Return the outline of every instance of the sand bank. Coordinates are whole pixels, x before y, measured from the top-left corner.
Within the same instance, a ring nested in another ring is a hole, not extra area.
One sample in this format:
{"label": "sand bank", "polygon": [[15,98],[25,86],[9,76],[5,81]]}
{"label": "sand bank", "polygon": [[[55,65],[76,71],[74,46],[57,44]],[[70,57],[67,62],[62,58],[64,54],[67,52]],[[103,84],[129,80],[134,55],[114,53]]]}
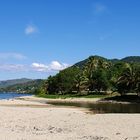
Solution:
{"label": "sand bank", "polygon": [[[47,105],[45,103],[35,102],[40,99],[33,99],[36,101],[25,101],[20,99],[6,100],[1,100],[0,103],[0,140],[140,140],[140,114],[88,114],[83,111],[76,108],[57,108],[53,106]],[[17,104],[20,107],[16,107]],[[41,99],[46,101],[46,99]],[[37,107],[40,106],[40,108]]]}

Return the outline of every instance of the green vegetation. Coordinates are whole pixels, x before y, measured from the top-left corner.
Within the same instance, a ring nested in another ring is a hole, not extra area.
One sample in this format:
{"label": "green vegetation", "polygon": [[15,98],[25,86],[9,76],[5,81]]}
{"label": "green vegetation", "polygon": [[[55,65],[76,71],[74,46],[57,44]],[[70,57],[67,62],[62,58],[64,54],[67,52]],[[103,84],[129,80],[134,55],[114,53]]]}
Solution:
{"label": "green vegetation", "polygon": [[121,60],[121,61],[129,63],[140,63],[140,56],[132,56],[124,58]]}
{"label": "green vegetation", "polygon": [[26,83],[32,81],[32,79],[23,78],[21,79],[16,79],[3,81],[0,81],[0,88],[5,88],[9,86],[11,86],[17,84],[21,84]]}
{"label": "green vegetation", "polygon": [[37,93],[41,94],[41,91],[38,91],[42,86],[44,84],[44,80],[43,80],[37,79],[39,80],[32,80],[25,82],[17,84],[11,85],[6,87],[0,88],[0,92],[9,92],[24,93],[33,93],[31,94]]}
{"label": "green vegetation", "polygon": [[57,74],[54,76],[49,76],[47,80],[33,80],[27,79],[17,80],[2,82],[0,84],[0,92],[8,92],[27,93],[31,93],[35,94],[40,97],[51,98],[72,98],[76,97],[80,98],[81,97],[88,98],[103,97],[110,96],[114,93],[118,93],[121,95],[125,95],[129,93],[135,93],[140,96],[140,57],[127,57],[121,60],[115,59],[110,60],[99,56],[90,56],[89,58],[82,61],[66,69],[61,71]]}
{"label": "green vegetation", "polygon": [[40,97],[52,99],[60,99],[73,98],[104,98],[111,97],[113,96],[105,95],[82,95],[76,94],[72,95],[74,94],[59,95],[58,94],[54,95],[55,94],[49,95],[47,94],[41,95],[40,94],[35,96]]}
{"label": "green vegetation", "polygon": [[[50,76],[46,81],[43,86],[41,90],[42,92],[38,92],[39,96],[42,96],[50,98],[56,98],[63,97],[61,98],[74,97],[95,97],[95,95],[108,95],[109,92],[111,94],[110,95],[114,92],[120,93],[120,95],[124,95],[131,92],[131,93],[135,93],[140,94],[140,63],[138,63],[138,58],[132,57],[129,57],[125,59],[119,60],[113,59],[115,60],[109,60],[105,58],[97,56],[90,56],[89,58],[76,64],[73,66],[61,71],[57,74],[54,76]],[[122,61],[125,60],[130,61],[130,63]],[[137,62],[135,62],[135,59],[137,59]],[[134,58],[134,62],[133,63],[133,58]]]}

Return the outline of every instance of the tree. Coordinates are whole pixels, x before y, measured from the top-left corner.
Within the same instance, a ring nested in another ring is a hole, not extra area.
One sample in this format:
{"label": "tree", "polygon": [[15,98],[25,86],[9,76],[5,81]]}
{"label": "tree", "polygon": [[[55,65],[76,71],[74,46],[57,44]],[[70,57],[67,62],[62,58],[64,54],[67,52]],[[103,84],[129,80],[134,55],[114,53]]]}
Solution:
{"label": "tree", "polygon": [[51,94],[58,93],[59,89],[58,84],[58,80],[57,75],[55,76],[49,76],[46,83],[46,93]]}
{"label": "tree", "polygon": [[81,69],[77,66],[75,65],[59,72],[59,73],[54,76],[51,76],[48,78],[46,86],[48,95],[49,94],[54,94],[54,93],[58,94],[62,94],[73,93],[77,90],[77,93],[81,93],[82,90],[87,91],[85,90],[92,91],[96,91],[98,92],[110,90],[113,91],[117,91],[122,95],[129,92],[140,94],[140,64],[134,63],[129,63],[118,61],[112,62],[108,60],[101,57],[95,56],[94,57],[90,57],[87,59],[85,64],[81,68]]}
{"label": "tree", "polygon": [[103,59],[99,57],[90,57],[88,62],[87,63],[85,67],[84,72],[85,75],[88,80],[87,79],[87,83],[89,91],[95,91],[95,90],[100,92],[101,90],[105,90],[107,89],[109,85],[108,82],[109,84],[108,80],[108,76],[107,74],[111,66],[111,63],[106,60]]}
{"label": "tree", "polygon": [[92,84],[90,88],[90,90],[94,90],[98,92],[105,91],[109,88],[109,80],[108,82],[106,71],[102,69],[97,69],[99,70],[94,71],[92,77]]}
{"label": "tree", "polygon": [[77,92],[77,93],[81,93],[81,90],[85,90],[87,81],[87,79],[83,74],[82,72],[80,73],[79,74],[75,76],[75,81],[74,79],[75,84],[75,88]]}
{"label": "tree", "polygon": [[110,72],[110,78],[111,90],[114,92],[118,91],[119,92],[124,92],[121,90],[125,90],[124,89],[123,86],[124,88],[124,83],[122,82],[120,82],[120,76],[121,78],[124,72],[125,72],[128,67],[129,67],[131,66],[127,63],[123,62],[116,62],[118,63],[113,63],[115,64],[111,67]]}
{"label": "tree", "polygon": [[77,67],[70,67],[70,68],[60,71],[57,75],[52,77],[50,76],[47,81],[47,89],[49,93],[57,93],[64,94],[72,92],[75,86],[75,80],[76,74],[77,76],[80,72],[80,69]]}
{"label": "tree", "polygon": [[139,90],[139,85],[140,73],[139,75],[140,71],[139,68],[135,67],[137,66],[132,64],[127,64],[127,67],[123,70],[118,79],[116,84],[117,86],[117,88],[120,94],[124,94],[128,92],[138,92]]}
{"label": "tree", "polygon": [[134,65],[135,67],[135,91],[138,95],[139,97],[140,95],[140,65],[136,64],[138,65]]}

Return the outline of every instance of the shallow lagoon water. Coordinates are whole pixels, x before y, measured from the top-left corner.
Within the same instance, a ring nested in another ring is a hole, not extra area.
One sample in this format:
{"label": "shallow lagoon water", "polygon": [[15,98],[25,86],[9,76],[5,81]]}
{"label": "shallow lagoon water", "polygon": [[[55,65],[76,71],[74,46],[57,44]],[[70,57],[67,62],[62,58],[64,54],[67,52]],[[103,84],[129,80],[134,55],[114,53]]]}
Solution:
{"label": "shallow lagoon water", "polygon": [[[80,107],[85,108],[94,113],[140,113],[140,103],[132,103],[128,104],[124,103],[119,103],[103,102],[92,103],[90,102],[91,103],[86,102],[82,103],[83,102],[54,102],[52,101],[48,103],[56,106],[61,106],[76,107]],[[0,99],[10,99],[23,96],[32,96],[32,94],[15,93],[11,93],[11,92],[9,93],[0,93]]]}
{"label": "shallow lagoon water", "polygon": [[67,106],[80,107],[89,109],[91,112],[96,113],[140,113],[140,103],[132,103],[128,104],[124,103],[125,104],[121,103],[112,103],[108,102],[110,103],[105,102],[91,103],[66,103],[54,102],[49,103],[56,106]]}

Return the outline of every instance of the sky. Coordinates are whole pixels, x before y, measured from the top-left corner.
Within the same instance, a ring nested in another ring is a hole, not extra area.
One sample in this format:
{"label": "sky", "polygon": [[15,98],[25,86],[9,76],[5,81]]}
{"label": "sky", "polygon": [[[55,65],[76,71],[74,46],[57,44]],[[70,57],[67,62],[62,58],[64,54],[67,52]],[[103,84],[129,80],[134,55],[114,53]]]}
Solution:
{"label": "sky", "polygon": [[0,80],[14,79],[23,77],[35,79],[42,78],[46,78],[50,75],[54,75],[60,70],[72,65],[77,62],[83,60],[92,55],[97,55],[109,58],[122,58],[128,56],[140,56],[140,7],[139,9],[140,1],[138,0],[0,0]]}

